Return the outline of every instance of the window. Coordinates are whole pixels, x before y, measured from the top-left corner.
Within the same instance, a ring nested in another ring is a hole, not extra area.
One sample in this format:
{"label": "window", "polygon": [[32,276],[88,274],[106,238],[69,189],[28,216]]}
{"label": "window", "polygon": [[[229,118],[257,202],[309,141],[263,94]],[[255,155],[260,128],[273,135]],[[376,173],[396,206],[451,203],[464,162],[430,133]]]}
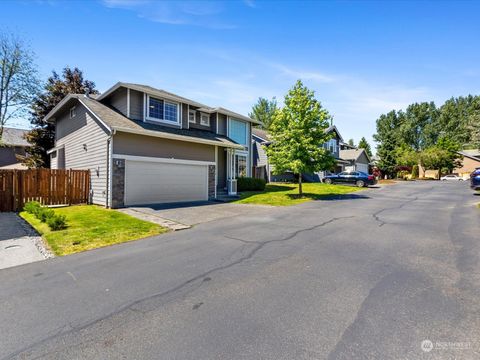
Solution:
{"label": "window", "polygon": [[197,122],[195,121],[195,117],[196,113],[195,110],[189,110],[189,123],[193,123]]}
{"label": "window", "polygon": [[72,118],[76,116],[76,108],[75,106],[71,108],[70,111],[70,118]]}
{"label": "window", "polygon": [[242,154],[235,154],[235,165],[236,177],[246,177],[247,175],[247,156]]}
{"label": "window", "polygon": [[330,139],[328,143],[328,148],[331,153],[335,153],[337,149],[337,144],[336,139]]}
{"label": "window", "polygon": [[241,121],[232,119],[230,119],[229,124],[229,129],[228,134],[229,138],[230,138],[239,144],[246,146],[248,145],[247,142],[247,126],[246,122]]}
{"label": "window", "polygon": [[158,120],[175,123],[179,124],[178,108],[178,104],[173,103],[158,99],[150,97],[148,97],[148,104],[147,119],[152,120]]}
{"label": "window", "polygon": [[206,126],[210,126],[210,118],[208,114],[203,114],[202,112],[200,120],[200,124]]}

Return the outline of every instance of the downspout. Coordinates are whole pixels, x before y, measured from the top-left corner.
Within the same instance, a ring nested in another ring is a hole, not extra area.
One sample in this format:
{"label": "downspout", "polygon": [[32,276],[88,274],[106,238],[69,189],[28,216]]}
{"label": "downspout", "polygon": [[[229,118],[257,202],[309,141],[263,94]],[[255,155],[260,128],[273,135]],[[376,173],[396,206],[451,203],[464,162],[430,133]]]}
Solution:
{"label": "downspout", "polygon": [[113,165],[112,160],[113,135],[115,134],[115,130],[113,128],[107,140],[107,155],[108,163],[107,167],[106,186],[106,206],[107,208],[111,208],[112,202],[112,193],[111,189],[112,185],[112,174],[113,170],[112,169]]}

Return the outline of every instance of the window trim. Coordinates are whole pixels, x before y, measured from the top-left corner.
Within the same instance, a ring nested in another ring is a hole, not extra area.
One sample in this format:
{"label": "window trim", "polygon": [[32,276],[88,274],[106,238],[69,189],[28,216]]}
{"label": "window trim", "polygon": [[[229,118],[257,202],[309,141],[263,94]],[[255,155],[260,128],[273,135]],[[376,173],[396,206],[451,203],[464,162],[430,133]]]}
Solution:
{"label": "window trim", "polygon": [[[146,97],[146,120],[150,121],[163,123],[167,124],[180,126],[181,125],[180,120],[180,103],[168,100],[161,98],[151,96],[147,94]],[[151,98],[159,101],[163,101],[163,119],[159,119],[154,117],[150,117],[150,107],[149,103]],[[174,105],[176,106],[177,110],[177,120],[175,121],[168,120],[164,119],[165,117],[165,104]]]}
{"label": "window trim", "polygon": [[[206,126],[210,126],[210,115],[206,113],[200,113],[200,125]],[[203,122],[202,116],[203,117],[206,116],[208,120],[205,124],[205,122]]]}
{"label": "window trim", "polygon": [[[196,110],[194,109],[189,109],[188,116],[188,122],[189,124],[194,123],[192,124],[196,123]],[[190,118],[190,115],[193,114],[193,122]]]}
{"label": "window trim", "polygon": [[75,117],[76,115],[76,106],[74,106],[70,108],[69,114],[69,118],[71,119]]}

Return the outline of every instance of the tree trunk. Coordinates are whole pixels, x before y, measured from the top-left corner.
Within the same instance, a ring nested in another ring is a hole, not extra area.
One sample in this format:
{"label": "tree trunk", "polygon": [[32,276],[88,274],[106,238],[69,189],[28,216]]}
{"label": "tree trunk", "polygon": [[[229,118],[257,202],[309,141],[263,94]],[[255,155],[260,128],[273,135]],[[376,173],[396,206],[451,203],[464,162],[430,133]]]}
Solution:
{"label": "tree trunk", "polygon": [[300,172],[299,177],[299,197],[302,197],[303,193],[302,186],[302,175]]}

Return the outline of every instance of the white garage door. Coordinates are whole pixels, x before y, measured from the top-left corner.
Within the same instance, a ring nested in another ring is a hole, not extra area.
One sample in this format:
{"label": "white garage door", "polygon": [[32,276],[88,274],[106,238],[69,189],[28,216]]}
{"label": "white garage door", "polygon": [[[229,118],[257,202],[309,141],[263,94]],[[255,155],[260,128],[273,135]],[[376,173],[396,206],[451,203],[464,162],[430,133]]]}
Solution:
{"label": "white garage door", "polygon": [[359,171],[363,172],[368,174],[368,164],[357,163],[356,166],[356,170]]}
{"label": "white garage door", "polygon": [[125,205],[131,205],[193,201],[207,200],[208,169],[206,165],[198,165],[167,163],[132,161],[127,160],[125,170]]}

